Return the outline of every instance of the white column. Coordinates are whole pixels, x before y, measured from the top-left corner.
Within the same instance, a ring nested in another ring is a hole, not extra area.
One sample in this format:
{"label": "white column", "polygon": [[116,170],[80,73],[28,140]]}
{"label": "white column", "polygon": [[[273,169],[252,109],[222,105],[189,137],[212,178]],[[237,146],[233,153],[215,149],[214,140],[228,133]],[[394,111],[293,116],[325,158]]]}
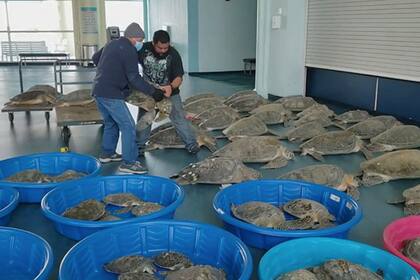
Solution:
{"label": "white column", "polygon": [[268,93],[268,80],[270,45],[270,25],[271,21],[270,14],[271,0],[257,0],[257,29],[256,52],[256,79],[255,84],[256,90],[261,96],[267,97]]}

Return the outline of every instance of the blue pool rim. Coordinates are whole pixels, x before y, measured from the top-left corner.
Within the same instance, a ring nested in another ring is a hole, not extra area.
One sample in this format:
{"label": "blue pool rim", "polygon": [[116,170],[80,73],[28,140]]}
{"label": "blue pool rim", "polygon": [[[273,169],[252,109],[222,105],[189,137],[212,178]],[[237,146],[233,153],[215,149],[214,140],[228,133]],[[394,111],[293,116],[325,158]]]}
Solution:
{"label": "blue pool rim", "polygon": [[245,268],[243,272],[242,271],[243,276],[238,280],[247,279],[251,279],[252,272],[253,268],[253,261],[252,256],[248,248],[242,240],[233,234],[222,228],[216,226],[195,221],[181,220],[153,220],[155,221],[150,221],[138,223],[133,223],[111,228],[108,228],[94,233],[86,237],[74,245],[65,255],[61,261],[59,268],[59,272],[58,279],[65,279],[64,275],[62,275],[63,266],[67,259],[71,258],[74,251],[79,247],[84,246],[84,243],[87,243],[101,235],[105,236],[109,233],[117,230],[121,230],[127,227],[139,226],[166,225],[194,226],[204,229],[221,231],[226,235],[233,239],[240,244],[243,254],[240,254],[244,257],[245,263]]}
{"label": "blue pool rim", "polygon": [[47,252],[46,262],[44,266],[37,276],[34,280],[43,279],[48,279],[49,276],[52,270],[54,262],[54,255],[51,247],[47,241],[45,239],[38,235],[34,233],[24,230],[16,228],[0,226],[0,232],[13,233],[17,233],[23,236],[28,235],[37,239],[42,242],[43,245]]}
{"label": "blue pool rim", "polygon": [[[64,156],[68,155],[78,157],[85,157],[90,159],[96,162],[96,170],[92,173],[86,175],[82,178],[88,178],[97,176],[101,171],[102,166],[98,159],[92,156],[88,155],[70,152],[66,153],[54,152],[48,153],[39,153],[19,156],[6,159],[1,161],[1,163],[6,163],[25,158],[37,158],[45,156]],[[58,185],[64,184],[62,182],[38,183],[14,182],[5,181],[2,179],[0,179],[0,186],[7,186],[16,188],[29,189],[46,189],[55,187]],[[76,179],[71,181],[81,180],[80,179]]]}
{"label": "blue pool rim", "polygon": [[[270,267],[268,263],[278,255],[280,251],[285,252],[283,247],[290,248],[295,248],[299,245],[308,242],[318,243],[322,245],[331,241],[342,243],[344,245],[354,245],[367,251],[374,252],[381,255],[386,255],[389,260],[402,266],[406,267],[406,270],[411,272],[414,275],[418,276],[417,278],[411,277],[410,280],[419,280],[420,278],[416,270],[407,263],[391,253],[379,248],[363,243],[351,240],[345,239],[325,237],[309,237],[305,238],[288,240],[273,247],[264,254],[260,261],[258,265],[258,279],[262,279],[266,280],[263,270]],[[283,273],[290,272],[291,271],[286,271]]]}
{"label": "blue pool rim", "polygon": [[181,187],[172,180],[162,177],[147,175],[115,175],[113,176],[99,176],[81,180],[86,181],[95,181],[107,179],[130,178],[152,178],[161,181],[169,181],[174,184],[178,195],[177,199],[171,204],[159,211],[146,215],[125,220],[109,221],[104,221],[100,222],[96,221],[83,221],[64,217],[55,213],[48,209],[46,202],[51,194],[61,191],[64,188],[72,188],[74,183],[70,182],[64,183],[58,188],[53,189],[44,196],[41,202],[41,208],[45,216],[53,222],[73,226],[87,228],[107,228],[113,225],[124,225],[130,223],[138,223],[142,221],[147,221],[152,219],[156,219],[160,217],[176,211],[183,201],[185,197],[185,193],[182,187]]}
{"label": "blue pool rim", "polygon": [[[230,213],[226,213],[217,205],[220,198],[225,192],[229,192],[239,188],[243,188],[245,192],[249,185],[254,185],[256,181],[247,181],[239,184],[235,184],[220,191],[216,194],[213,200],[213,207],[217,214],[224,222],[240,229],[248,230],[248,231],[259,234],[276,237],[295,238],[309,237],[314,235],[325,236],[337,234],[348,231],[358,223],[359,223],[362,218],[362,211],[360,206],[350,196],[346,195],[351,203],[355,210],[355,215],[350,220],[346,222],[331,228],[312,230],[281,230],[259,227],[248,223],[235,218]],[[346,194],[342,192],[329,187],[297,180],[269,180],[258,180],[258,182],[265,183],[276,183],[280,182],[285,183],[289,183],[316,188],[320,190],[327,191],[341,197]]]}
{"label": "blue pool rim", "polygon": [[18,206],[19,200],[19,193],[16,189],[8,187],[0,187],[1,190],[5,190],[7,192],[12,193],[13,197],[13,198],[5,208],[0,209],[0,219],[12,213],[17,206]]}

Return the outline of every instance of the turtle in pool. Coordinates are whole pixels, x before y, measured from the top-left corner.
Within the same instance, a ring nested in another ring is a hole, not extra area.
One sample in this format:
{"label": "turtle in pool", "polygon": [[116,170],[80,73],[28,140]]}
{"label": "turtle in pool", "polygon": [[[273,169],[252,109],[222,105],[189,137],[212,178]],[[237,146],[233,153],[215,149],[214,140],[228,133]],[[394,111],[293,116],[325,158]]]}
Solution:
{"label": "turtle in pool", "polygon": [[402,196],[403,198],[399,200],[393,201],[388,201],[389,204],[397,204],[404,203],[405,205],[404,210],[404,214],[407,215],[420,215],[420,185],[416,185],[416,186],[407,189],[403,191]]}
{"label": "turtle in pool", "polygon": [[412,150],[400,150],[391,152],[361,163],[360,168],[362,172],[362,184],[366,186],[374,185],[398,179],[411,179],[420,178],[420,150],[410,149]]}
{"label": "turtle in pool", "polygon": [[189,103],[186,105],[184,105],[184,109],[189,115],[194,117],[204,111],[210,109],[218,107],[223,106],[223,102],[218,99],[208,98],[206,99],[196,100],[196,101]]}
{"label": "turtle in pool", "polygon": [[257,136],[269,133],[276,135],[277,133],[272,131],[268,129],[265,123],[258,118],[254,116],[250,116],[239,120],[232,124],[221,132],[230,139],[231,138],[237,136]]}
{"label": "turtle in pool", "polygon": [[304,269],[301,269],[286,273],[276,278],[276,280],[318,280],[318,279],[315,274],[314,274],[308,270]]}
{"label": "turtle in pool", "polygon": [[241,118],[238,112],[230,107],[226,106],[222,106],[207,110],[195,116],[193,120],[192,119],[193,123],[204,129],[211,131],[214,130],[218,130],[227,128],[230,125]]}
{"label": "turtle in pool", "polygon": [[409,240],[405,240],[403,243],[402,254],[404,255],[413,261],[420,264],[420,237],[417,237],[417,238]]}
{"label": "turtle in pool", "polygon": [[131,272],[143,272],[153,274],[156,270],[151,259],[138,255],[131,255],[127,256],[123,256],[105,264],[104,264],[103,268],[108,272],[116,274],[121,274]]}
{"label": "turtle in pool", "polygon": [[82,220],[94,221],[98,220],[106,214],[105,206],[106,205],[101,202],[97,200],[91,199],[89,199],[81,202],[75,206],[67,209],[61,215],[67,218]]}
{"label": "turtle in pool", "polygon": [[316,164],[293,170],[282,175],[277,179],[286,179],[301,180],[317,184],[329,186],[335,189],[346,192],[354,198],[358,199],[360,195],[359,190],[358,192],[359,181],[356,177],[345,173],[343,169],[336,165],[328,164]]}
{"label": "turtle in pool", "polygon": [[253,115],[261,120],[266,124],[280,124],[288,121],[292,118],[293,114],[290,110],[284,108],[283,106],[284,105],[272,103],[274,104],[268,104],[260,106],[249,112]]}
{"label": "turtle in pool", "polygon": [[[376,280],[384,279],[383,277],[357,264],[352,263],[348,261],[339,259],[337,260],[331,260],[327,261],[320,266],[318,270],[321,270],[323,275],[327,275],[329,278],[326,279],[336,279],[344,280],[363,279]],[[315,275],[318,277],[318,275],[315,271]],[[326,278],[318,278],[320,279],[324,279]]]}
{"label": "turtle in pool", "polygon": [[91,89],[80,89],[71,92],[67,94],[60,96],[57,100],[55,107],[59,107],[78,106],[83,106],[88,105],[95,102],[95,101],[91,94]]}
{"label": "turtle in pool", "polygon": [[366,158],[369,159],[372,157],[371,153],[365,148],[363,140],[358,137],[352,133],[348,131],[332,131],[314,137],[300,145],[302,151],[302,155],[308,154],[318,160],[323,161],[323,155],[327,155],[348,154],[357,152],[361,151]]}
{"label": "turtle in pool", "polygon": [[102,222],[111,221],[116,221],[123,220],[120,217],[112,215],[112,214],[107,213],[97,221],[104,221]]}
{"label": "turtle in pool", "polygon": [[234,102],[238,99],[242,98],[246,96],[251,96],[258,95],[258,93],[256,91],[252,90],[242,90],[244,91],[240,91],[236,92],[225,99],[224,104],[228,105],[228,106]]}
{"label": "turtle in pool", "polygon": [[163,206],[157,203],[142,201],[141,201],[139,205],[134,206],[131,210],[131,213],[135,216],[141,216],[150,214],[154,212],[160,211],[163,207]]}
{"label": "turtle in pool", "polygon": [[262,105],[268,104],[268,100],[263,97],[259,95],[247,95],[239,98],[237,98],[231,101],[228,105],[239,112],[247,113]]}
{"label": "turtle in pool", "polygon": [[165,279],[168,280],[192,280],[190,279],[199,280],[227,280],[226,275],[224,271],[216,268],[209,265],[196,265],[183,269],[169,272]]}
{"label": "turtle in pool", "polygon": [[54,88],[44,85],[38,85],[32,87],[26,91],[11,98],[9,102],[5,103],[6,106],[11,105],[23,105],[21,106],[30,105],[51,105],[55,104],[57,98],[57,94]]}
{"label": "turtle in pool", "polygon": [[326,116],[328,117],[332,117],[336,115],[335,114],[334,111],[330,110],[326,105],[315,103],[315,104],[300,112],[296,114],[296,117],[300,118],[306,115],[309,115],[315,113],[321,113]]}
{"label": "turtle in pool", "polygon": [[213,153],[214,156],[219,157],[226,157],[238,159],[246,163],[262,163],[269,162],[262,168],[279,168],[287,165],[288,161],[294,158],[294,154],[286,148],[273,136],[251,136],[249,137],[242,137],[235,140]]}
{"label": "turtle in pool", "polygon": [[218,99],[222,102],[224,102],[225,98],[221,96],[219,96],[215,93],[211,92],[207,93],[200,93],[187,98],[183,101],[184,106],[190,103],[194,102],[198,100],[207,99]]}
{"label": "turtle in pool", "polygon": [[61,182],[71,180],[79,179],[85,176],[86,176],[86,174],[81,172],[78,172],[74,170],[67,170],[62,173],[56,176],[51,177],[53,182]]}
{"label": "turtle in pool", "polygon": [[187,268],[192,266],[193,264],[191,260],[186,256],[178,252],[170,251],[168,252],[163,252],[153,258],[154,264],[157,266],[165,269],[175,271],[173,270],[178,270]]}
{"label": "turtle in pool", "polygon": [[335,116],[335,120],[340,123],[345,124],[357,123],[368,119],[368,118],[372,117],[367,111],[361,110],[352,110],[343,113],[339,115]]}
{"label": "turtle in pool", "polygon": [[283,104],[284,107],[294,112],[300,112],[310,107],[315,104],[316,104],[316,102],[313,98],[299,95],[294,95],[296,96],[287,96],[279,99],[274,102],[277,103]]}
{"label": "turtle in pool", "polygon": [[275,228],[279,228],[285,221],[285,217],[283,211],[279,208],[275,206],[268,203],[257,201],[252,201],[237,205],[232,205],[231,209],[233,216],[239,219],[252,224],[262,227]]}
{"label": "turtle in pool", "polygon": [[291,142],[302,142],[306,140],[310,139],[316,136],[323,134],[327,132],[327,130],[325,129],[323,124],[317,121],[312,121],[307,123],[306,123],[297,127],[293,128],[289,130],[285,133],[280,136],[279,135],[279,139],[287,139]]}
{"label": "turtle in pool", "polygon": [[401,149],[405,149],[416,148],[420,147],[420,128],[416,126],[412,125],[400,125],[391,128],[380,134],[370,139],[371,144],[367,146],[369,150],[376,151],[389,151]]}
{"label": "turtle in pool", "polygon": [[141,272],[128,272],[126,273],[121,274],[118,276],[118,280],[158,280],[160,279],[152,274]]}
{"label": "turtle in pool", "polygon": [[2,180],[13,182],[28,183],[48,183],[53,181],[51,177],[43,173],[36,169],[28,169],[16,173]]}
{"label": "turtle in pool", "polygon": [[121,192],[123,193],[116,193],[110,194],[104,197],[103,200],[106,204],[122,207],[129,207],[141,205],[143,201],[137,196],[131,193]]}
{"label": "turtle in pool", "polygon": [[332,222],[336,221],[335,217],[329,213],[328,209],[322,204],[316,201],[308,199],[300,198],[298,199],[294,199],[289,201],[282,206],[283,211],[291,215],[301,219],[309,216],[313,218],[315,223],[319,223],[320,226],[328,225]]}
{"label": "turtle in pool", "polygon": [[177,183],[184,185],[187,184],[194,184],[198,183],[207,184],[220,184],[225,185],[235,183],[239,183],[243,181],[259,179],[262,176],[260,172],[246,166],[239,160],[230,158],[216,157],[218,158],[208,158],[199,162],[190,164],[178,173],[178,174],[171,177],[175,179]]}
{"label": "turtle in pool", "polygon": [[[152,133],[146,145],[146,150],[148,151],[157,149],[172,148],[185,148],[185,144],[173,126],[169,126],[161,129]],[[207,131],[199,128],[195,126],[192,126],[196,134],[196,139],[199,146],[204,146],[213,152],[217,149],[216,144],[216,139]]]}

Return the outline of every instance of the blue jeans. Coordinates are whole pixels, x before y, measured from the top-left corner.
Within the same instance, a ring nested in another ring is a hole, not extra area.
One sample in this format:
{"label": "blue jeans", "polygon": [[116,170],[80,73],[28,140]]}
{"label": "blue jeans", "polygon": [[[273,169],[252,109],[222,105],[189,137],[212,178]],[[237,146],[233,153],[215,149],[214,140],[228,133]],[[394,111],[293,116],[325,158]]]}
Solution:
{"label": "blue jeans", "polygon": [[[169,117],[178,134],[179,134],[182,140],[185,144],[185,146],[188,150],[198,143],[196,141],[196,136],[192,127],[189,121],[185,119],[185,113],[181,99],[180,95],[177,94],[170,97],[172,104],[172,109]],[[137,129],[137,134],[138,136],[137,141],[140,149],[143,149],[150,136],[151,129],[151,125],[142,130]],[[140,108],[138,116],[138,123],[145,113],[146,112]]]}
{"label": "blue jeans", "polygon": [[122,157],[124,162],[128,164],[134,163],[137,159],[138,155],[138,151],[136,143],[136,134],[135,123],[126,105],[124,100],[99,97],[95,97],[99,111],[102,115],[104,122],[104,129],[102,143],[102,151],[104,156],[110,156],[114,154],[118,140],[120,130],[122,135]]}

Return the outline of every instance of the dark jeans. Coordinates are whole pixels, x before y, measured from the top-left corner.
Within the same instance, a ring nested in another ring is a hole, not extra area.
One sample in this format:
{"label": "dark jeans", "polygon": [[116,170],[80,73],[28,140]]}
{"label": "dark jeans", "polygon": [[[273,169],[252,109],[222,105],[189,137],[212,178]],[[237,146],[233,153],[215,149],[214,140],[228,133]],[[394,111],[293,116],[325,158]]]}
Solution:
{"label": "dark jeans", "polygon": [[124,100],[99,97],[96,97],[97,106],[104,120],[104,130],[102,142],[102,151],[104,156],[109,156],[114,155],[119,136],[119,131],[121,131],[122,137],[122,157],[124,162],[130,164],[136,162],[138,155],[138,151],[136,143],[136,136],[135,123],[126,105]]}

